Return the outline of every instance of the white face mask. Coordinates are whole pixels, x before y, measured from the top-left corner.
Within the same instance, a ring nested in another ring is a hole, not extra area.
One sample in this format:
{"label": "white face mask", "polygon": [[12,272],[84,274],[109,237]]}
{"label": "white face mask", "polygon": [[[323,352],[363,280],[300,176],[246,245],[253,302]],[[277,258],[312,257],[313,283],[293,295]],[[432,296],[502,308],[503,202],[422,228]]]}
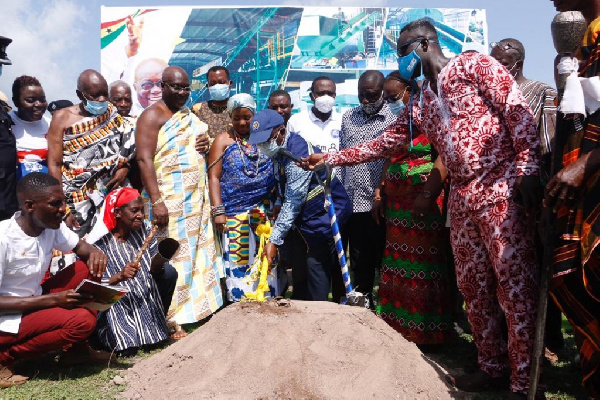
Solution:
{"label": "white face mask", "polygon": [[322,113],[327,114],[331,112],[335,104],[335,98],[332,97],[328,95],[324,95],[324,96],[317,97],[314,102],[316,109]]}
{"label": "white face mask", "polygon": [[257,144],[257,148],[268,157],[272,158],[276,156],[279,150],[279,149],[283,147],[283,145],[278,145],[276,139],[273,139],[266,142],[261,143]]}

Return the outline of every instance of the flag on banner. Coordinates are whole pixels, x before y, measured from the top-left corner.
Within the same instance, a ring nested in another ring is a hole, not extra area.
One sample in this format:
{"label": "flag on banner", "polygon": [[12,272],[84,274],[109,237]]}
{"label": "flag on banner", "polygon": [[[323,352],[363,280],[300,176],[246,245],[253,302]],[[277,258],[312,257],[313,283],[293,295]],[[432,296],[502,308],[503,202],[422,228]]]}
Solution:
{"label": "flag on banner", "polygon": [[[101,23],[101,49],[103,49],[115,40],[125,29],[127,24],[127,19],[129,16],[114,21],[106,22]],[[134,18],[153,11],[156,11],[156,9],[148,9],[140,10],[138,9],[134,14],[130,15],[133,19]]]}

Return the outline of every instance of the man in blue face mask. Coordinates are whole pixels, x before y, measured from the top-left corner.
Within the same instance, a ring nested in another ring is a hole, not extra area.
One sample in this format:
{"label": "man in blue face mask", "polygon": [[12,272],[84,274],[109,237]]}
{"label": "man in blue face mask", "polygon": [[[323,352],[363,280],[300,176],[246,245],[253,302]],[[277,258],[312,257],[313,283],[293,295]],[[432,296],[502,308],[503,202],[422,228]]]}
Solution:
{"label": "man in blue face mask", "polygon": [[90,69],[82,72],[77,81],[76,93],[81,102],[72,106],[57,110],[53,116],[48,133],[48,172],[61,182],[67,201],[67,214],[64,221],[82,237],[92,229],[96,214],[101,208],[105,195],[113,189],[127,183],[129,164],[134,148],[133,125],[118,114],[118,110],[109,101],[107,82],[99,72]]}
{"label": "man in blue face mask", "polygon": [[[467,314],[478,351],[479,370],[473,374],[448,377],[458,389],[475,392],[505,383],[510,370],[510,399],[527,398],[538,296],[537,267],[530,219],[541,205],[540,165],[538,152],[540,144],[534,117],[517,84],[506,68],[493,58],[477,52],[464,52],[450,59],[444,55],[440,46],[436,28],[430,19],[424,18],[408,23],[401,31],[397,46],[399,74],[405,80],[412,82],[412,91],[421,91],[413,96],[412,105],[402,111],[392,126],[375,139],[357,146],[327,155],[315,154],[303,161],[308,168],[324,160],[334,166],[352,165],[390,156],[411,146],[411,124],[426,135],[438,152],[453,181],[448,202],[451,224],[451,243],[453,248],[458,287],[464,296]],[[502,338],[500,326],[503,309],[508,325],[508,348]]]}

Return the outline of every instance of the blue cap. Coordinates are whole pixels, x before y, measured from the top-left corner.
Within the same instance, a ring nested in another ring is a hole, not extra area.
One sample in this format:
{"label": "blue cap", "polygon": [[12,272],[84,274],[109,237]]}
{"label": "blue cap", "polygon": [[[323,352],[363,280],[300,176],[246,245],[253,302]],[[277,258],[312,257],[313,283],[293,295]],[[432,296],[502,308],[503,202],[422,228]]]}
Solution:
{"label": "blue cap", "polygon": [[267,141],[271,135],[274,128],[281,125],[284,125],[283,117],[275,111],[270,109],[266,109],[255,114],[251,122],[251,127],[250,136],[248,140],[248,144],[259,144]]}

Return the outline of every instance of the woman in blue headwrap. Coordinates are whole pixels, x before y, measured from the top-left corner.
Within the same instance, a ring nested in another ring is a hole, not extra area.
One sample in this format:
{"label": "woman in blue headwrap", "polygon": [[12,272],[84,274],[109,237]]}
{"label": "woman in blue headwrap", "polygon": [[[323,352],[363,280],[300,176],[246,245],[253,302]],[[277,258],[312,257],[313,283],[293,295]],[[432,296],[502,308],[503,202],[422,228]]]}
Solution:
{"label": "woman in blue headwrap", "polygon": [[[257,146],[246,143],[250,133],[250,123],[256,111],[256,103],[250,95],[241,93],[230,97],[226,108],[231,117],[231,127],[228,131],[217,135],[210,149],[208,161],[209,193],[212,207],[211,212],[215,226],[222,233],[223,259],[226,271],[227,294],[229,301],[239,301],[246,293],[255,291],[258,280],[257,270],[252,266],[257,248],[256,226],[266,219],[265,204],[275,185],[272,163],[268,157],[258,151]],[[271,296],[277,296],[276,274],[274,270],[268,279]]]}

